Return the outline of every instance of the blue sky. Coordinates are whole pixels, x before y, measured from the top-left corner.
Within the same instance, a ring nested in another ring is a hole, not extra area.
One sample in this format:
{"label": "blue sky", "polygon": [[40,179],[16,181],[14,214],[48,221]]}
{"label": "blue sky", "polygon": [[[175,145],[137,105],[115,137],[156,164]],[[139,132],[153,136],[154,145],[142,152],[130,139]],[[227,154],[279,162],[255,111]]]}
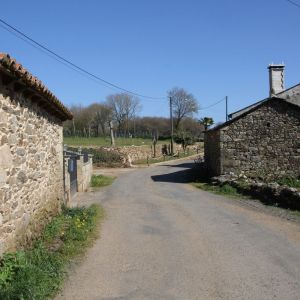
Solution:
{"label": "blue sky", "polygon": [[[229,99],[229,113],[268,96],[268,78],[267,67],[269,63],[286,63],[286,88],[300,82],[299,27],[300,9],[284,0],[253,0],[249,1],[233,0],[215,1],[127,0],[45,1],[18,1],[2,1],[1,6],[0,17],[41,43],[80,66],[103,78],[127,89],[150,96],[165,96],[167,91],[175,86],[183,87],[195,95],[201,106],[205,107],[228,95]],[[86,78],[64,66],[0,28],[1,51],[9,53],[43,81],[65,105],[78,104],[87,105],[92,102],[103,101],[107,95],[115,91]],[[141,99],[142,107],[141,115],[168,116],[168,100],[151,100]],[[211,116],[217,121],[225,121],[225,107],[222,103],[212,108],[198,112],[198,117]]]}

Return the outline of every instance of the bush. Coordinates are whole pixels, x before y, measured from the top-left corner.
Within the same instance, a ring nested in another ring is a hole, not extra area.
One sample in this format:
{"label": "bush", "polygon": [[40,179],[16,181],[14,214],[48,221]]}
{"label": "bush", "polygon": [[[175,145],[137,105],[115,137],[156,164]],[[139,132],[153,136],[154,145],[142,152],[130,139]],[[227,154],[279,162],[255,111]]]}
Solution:
{"label": "bush", "polygon": [[[120,154],[118,152],[114,151],[108,151],[104,149],[100,148],[85,148],[81,150],[83,151],[81,152],[87,153],[93,155],[93,164],[100,166],[114,167],[118,167],[122,166],[122,158]],[[71,151],[78,152],[78,148],[73,148],[69,147],[67,148]]]}
{"label": "bush", "polygon": [[174,137],[174,141],[178,144],[181,144],[184,151],[188,145],[193,145],[195,143],[194,138],[189,132],[181,131],[179,133],[178,131]]}

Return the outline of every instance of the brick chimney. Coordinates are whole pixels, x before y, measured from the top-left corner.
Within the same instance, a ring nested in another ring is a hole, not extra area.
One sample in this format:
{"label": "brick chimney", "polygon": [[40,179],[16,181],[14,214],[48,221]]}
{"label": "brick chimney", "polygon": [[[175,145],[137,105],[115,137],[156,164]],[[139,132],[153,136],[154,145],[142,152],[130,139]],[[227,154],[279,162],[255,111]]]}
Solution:
{"label": "brick chimney", "polygon": [[272,64],[268,66],[269,72],[269,77],[270,89],[269,96],[271,97],[281,92],[285,89],[284,84],[284,68],[285,68],[284,64],[280,64],[276,65]]}

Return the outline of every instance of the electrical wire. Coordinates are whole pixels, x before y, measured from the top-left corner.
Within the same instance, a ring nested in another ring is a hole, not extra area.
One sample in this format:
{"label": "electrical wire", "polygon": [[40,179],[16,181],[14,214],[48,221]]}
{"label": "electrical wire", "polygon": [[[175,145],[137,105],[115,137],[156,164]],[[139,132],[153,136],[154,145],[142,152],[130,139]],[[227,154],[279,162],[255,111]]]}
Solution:
{"label": "electrical wire", "polygon": [[300,8],[300,4],[295,2],[295,1],[290,0],[286,0],[286,1],[295,6],[299,8]]}
{"label": "electrical wire", "polygon": [[220,100],[206,107],[200,108],[199,111],[208,109],[215,106],[220,103],[224,101],[226,98],[225,96],[224,98],[223,98]]}
{"label": "electrical wire", "polygon": [[121,87],[102,78],[94,74],[79,66],[67,59],[56,53],[40,43],[36,41],[30,37],[13,26],[9,24],[0,18],[0,22],[6,26],[5,28],[3,25],[1,27],[5,29],[12,34],[26,42],[35,48],[41,50],[50,57],[63,64],[69,66],[73,70],[80,71],[80,74],[84,74],[89,76],[89,78],[99,81],[107,87],[110,87],[130,94],[136,96],[147,99],[158,100],[164,99],[167,97],[154,97],[140,94]]}

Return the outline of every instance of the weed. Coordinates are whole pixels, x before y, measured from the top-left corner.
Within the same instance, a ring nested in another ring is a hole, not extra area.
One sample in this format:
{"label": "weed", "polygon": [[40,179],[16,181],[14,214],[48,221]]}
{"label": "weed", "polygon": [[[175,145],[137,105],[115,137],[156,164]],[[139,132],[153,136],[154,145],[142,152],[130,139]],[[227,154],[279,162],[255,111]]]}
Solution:
{"label": "weed", "polygon": [[32,248],[18,251],[14,253],[9,253],[5,254],[0,261],[0,299],[6,300],[17,299],[46,299],[54,297],[61,285],[65,275],[67,265],[73,257],[82,253],[93,241],[97,235],[98,222],[103,218],[103,211],[101,207],[93,204],[90,208],[80,208],[68,209],[64,208],[62,213],[53,219],[46,227],[41,237],[33,244]]}
{"label": "weed", "polygon": [[284,177],[279,179],[278,178],[277,183],[281,185],[285,185],[289,187],[300,188],[300,180],[296,178],[292,177]]}
{"label": "weed", "polygon": [[107,186],[112,184],[115,178],[115,177],[100,175],[93,175],[91,179],[91,186],[94,187],[100,187]]}

